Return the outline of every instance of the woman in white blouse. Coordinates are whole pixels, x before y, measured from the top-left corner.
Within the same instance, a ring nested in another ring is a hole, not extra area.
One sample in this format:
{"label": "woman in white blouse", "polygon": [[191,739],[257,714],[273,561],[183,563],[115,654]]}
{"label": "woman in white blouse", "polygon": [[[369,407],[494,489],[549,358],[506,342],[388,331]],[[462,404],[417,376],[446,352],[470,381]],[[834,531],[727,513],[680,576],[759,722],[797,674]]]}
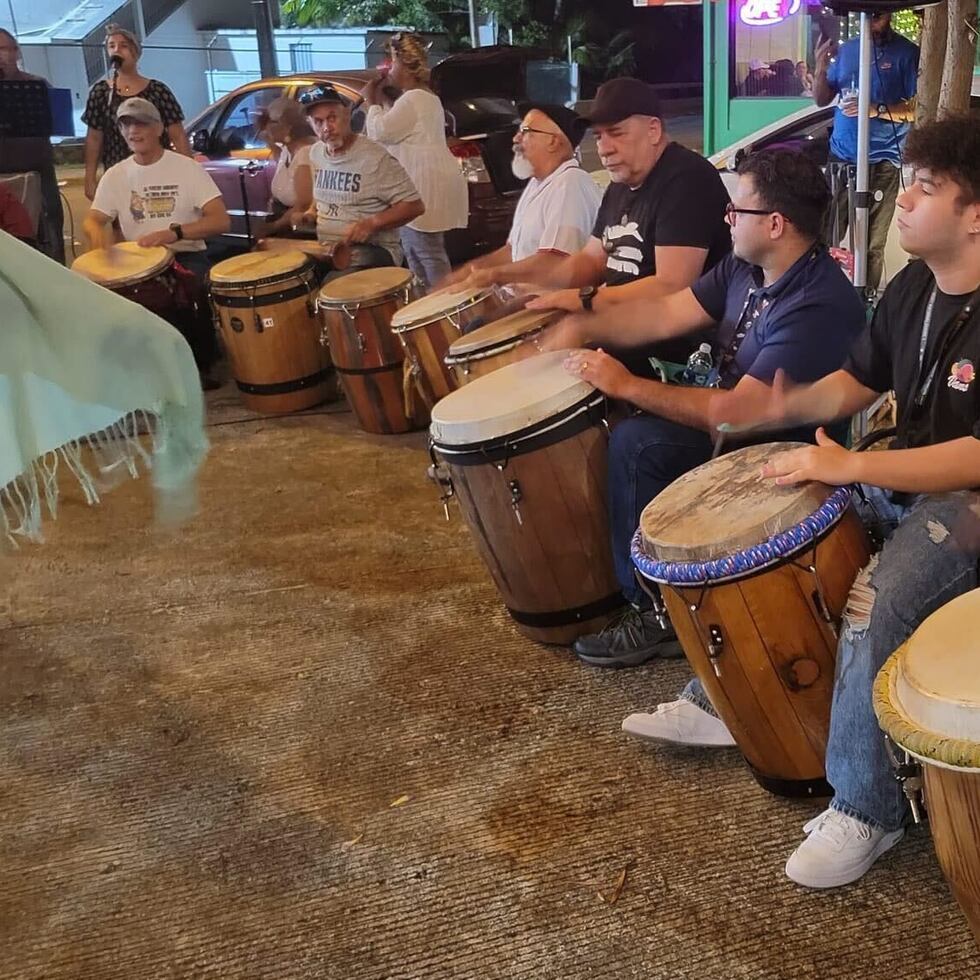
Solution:
{"label": "woman in white blouse", "polygon": [[[386,45],[391,61],[390,71],[369,82],[361,94],[367,109],[365,131],[367,136],[381,144],[399,161],[412,180],[425,206],[425,214],[400,230],[401,243],[411,269],[420,282],[431,288],[452,272],[444,242],[444,231],[467,226],[469,212],[468,187],[457,162],[448,149],[445,137],[445,116],[441,101],[428,86],[429,72],[425,47],[418,36],[400,32],[392,36]],[[388,103],[384,94],[385,85],[393,86],[403,93],[392,103]]]}
{"label": "woman in white blouse", "polygon": [[272,215],[264,230],[265,235],[288,235],[291,231],[292,212],[309,208],[313,199],[313,180],[312,167],[309,154],[315,138],[303,107],[291,98],[281,97],[272,101],[264,110],[263,131],[268,142],[279,149],[276,169],[271,184],[270,210]]}

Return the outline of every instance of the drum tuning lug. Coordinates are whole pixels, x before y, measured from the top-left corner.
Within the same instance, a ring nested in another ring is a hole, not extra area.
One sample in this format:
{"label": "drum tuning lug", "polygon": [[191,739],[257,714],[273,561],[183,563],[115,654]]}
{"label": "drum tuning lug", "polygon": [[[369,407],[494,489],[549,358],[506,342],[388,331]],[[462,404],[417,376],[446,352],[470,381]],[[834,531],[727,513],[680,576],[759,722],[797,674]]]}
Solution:
{"label": "drum tuning lug", "polygon": [[363,353],[366,351],[367,347],[366,341],[362,333],[358,332],[357,337],[358,346],[361,353]]}
{"label": "drum tuning lug", "polygon": [[522,499],[522,493],[518,480],[510,480],[507,485],[511,495],[511,505],[513,509],[519,525],[523,527],[523,521],[519,506],[519,504]]}
{"label": "drum tuning lug", "polygon": [[708,629],[709,636],[708,651],[710,660],[716,676],[720,678],[721,674],[719,659],[723,651],[724,643],[723,635],[720,627],[715,624],[711,624]]}
{"label": "drum tuning lug", "polygon": [[908,801],[915,825],[923,821],[919,803],[922,786],[921,766],[906,752],[904,762],[895,766],[895,778],[900,782],[902,791]]}

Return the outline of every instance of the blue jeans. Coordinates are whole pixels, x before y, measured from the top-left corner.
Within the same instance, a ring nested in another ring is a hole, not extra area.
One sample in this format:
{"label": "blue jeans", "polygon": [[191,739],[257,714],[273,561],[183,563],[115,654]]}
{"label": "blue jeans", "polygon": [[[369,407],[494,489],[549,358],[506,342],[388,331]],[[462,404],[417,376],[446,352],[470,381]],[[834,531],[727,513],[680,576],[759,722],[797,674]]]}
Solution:
{"label": "blue jeans", "polygon": [[[872,706],[871,691],[877,673],[892,654],[930,614],[955,597],[978,586],[978,546],[965,539],[980,520],[968,508],[978,497],[971,493],[924,495],[912,499],[908,506],[897,504],[880,488],[863,487],[867,501],[855,500],[862,518],[869,529],[886,537],[885,544],[858,576],[851,590],[838,647],[826,765],[827,777],[835,792],[831,807],[886,832],[903,826],[908,805],[894,774],[886,744]],[[681,696],[715,714],[698,680],[690,683]]]}
{"label": "blue jeans", "polygon": [[451,266],[445,248],[443,232],[429,232],[419,231],[405,226],[400,229],[400,240],[409,268],[426,290],[430,290],[451,273]]}
{"label": "blue jeans", "polygon": [[630,551],[630,545],[644,507],[678,477],[708,460],[713,449],[707,433],[647,414],[628,417],[614,427],[609,441],[608,476],[608,505],[611,541],[615,571],[624,595],[631,603],[643,604],[644,596],[636,581]]}

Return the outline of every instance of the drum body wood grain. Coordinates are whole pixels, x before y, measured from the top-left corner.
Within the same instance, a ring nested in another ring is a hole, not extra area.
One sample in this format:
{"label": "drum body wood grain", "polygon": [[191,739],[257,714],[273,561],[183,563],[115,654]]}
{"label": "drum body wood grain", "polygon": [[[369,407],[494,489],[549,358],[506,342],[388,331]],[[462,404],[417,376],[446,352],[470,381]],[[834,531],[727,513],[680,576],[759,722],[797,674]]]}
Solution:
{"label": "drum body wood grain", "polygon": [[[699,467],[670,486],[645,509],[632,553],[640,572],[660,584],[664,602],[685,653],[718,714],[728,728],[758,782],[769,791],[784,796],[831,795],[824,775],[836,657],[837,631],[854,578],[870,557],[868,537],[849,501],[849,492],[834,493],[822,484],[812,484],[787,494],[762,482],[757,473],[773,446],[740,450]],[[832,498],[838,509],[809,537],[799,529]],[[739,505],[745,510],[756,508],[739,527]],[[652,557],[659,561],[653,569],[644,562]],[[689,535],[689,547],[676,540]],[[689,585],[681,576],[691,573]],[[666,530],[658,539],[658,525]]]}
{"label": "drum body wood grain", "polygon": [[[565,644],[602,627],[623,601],[613,569],[609,547],[606,502],[607,433],[603,424],[604,399],[592,386],[563,373],[561,351],[510,365],[457,391],[435,407],[431,429],[434,453],[448,466],[456,495],[479,553],[520,632],[544,643]],[[480,419],[484,411],[497,415]]]}
{"label": "drum body wood grain", "polygon": [[319,294],[319,304],[333,363],[352,411],[364,431],[380,434],[402,433],[423,426],[428,419],[406,404],[405,375],[405,349],[391,329],[391,319],[396,312],[407,304],[412,274],[403,269],[383,268],[352,273],[325,285]]}
{"label": "drum body wood grain", "polygon": [[233,376],[245,407],[265,414],[296,412],[320,404],[334,393],[328,353],[320,343],[320,325],[316,317],[313,262],[302,252],[252,252],[217,263],[210,272],[210,295],[220,333],[231,362]]}
{"label": "drum body wood grain", "polygon": [[413,373],[416,386],[424,403],[430,408],[458,386],[454,373],[445,363],[445,358],[452,343],[461,336],[466,326],[478,318],[486,318],[499,308],[500,302],[493,290],[482,290],[432,294],[406,306],[393,317],[392,326],[404,345]]}
{"label": "drum body wood grain", "polygon": [[535,346],[534,341],[546,327],[557,320],[561,314],[551,311],[538,312],[523,310],[482,326],[458,339],[451,344],[445,359],[460,386],[520,360],[535,356],[540,352]]}

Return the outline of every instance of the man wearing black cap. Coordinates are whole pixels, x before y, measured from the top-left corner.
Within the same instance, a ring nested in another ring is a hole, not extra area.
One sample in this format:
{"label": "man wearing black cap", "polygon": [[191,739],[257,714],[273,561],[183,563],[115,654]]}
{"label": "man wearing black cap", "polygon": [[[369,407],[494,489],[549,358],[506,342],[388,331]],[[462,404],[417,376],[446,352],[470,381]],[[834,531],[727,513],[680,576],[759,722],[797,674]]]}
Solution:
{"label": "man wearing black cap", "polygon": [[[425,209],[417,190],[401,164],[376,142],[353,132],[351,125],[351,104],[332,85],[324,84],[303,95],[300,100],[306,111],[318,140],[309,153],[313,172],[313,202],[318,241],[328,244],[346,242],[352,245],[350,270],[401,264],[403,256],[397,229],[423,214]],[[296,214],[297,221],[304,215]]]}
{"label": "man wearing black cap", "polygon": [[516,177],[529,180],[516,207],[510,235],[504,246],[455,272],[442,286],[465,280],[474,287],[536,281],[570,255],[580,250],[588,240],[597,215],[601,193],[593,180],[578,163],[574,153],[588,127],[586,121],[572,111],[561,105],[538,104],[526,107],[524,118],[514,137],[514,154],[512,168]]}
{"label": "man wearing black cap", "polygon": [[[600,310],[619,301],[667,295],[687,287],[731,251],[731,239],[724,215],[729,198],[717,170],[700,155],[668,139],[659,98],[652,87],[637,79],[617,78],[603,84],[598,91],[589,120],[596,135],[599,154],[612,180],[603,197],[593,234],[584,248],[536,282],[543,286],[565,287],[528,305],[539,309]],[[667,342],[629,355],[613,350],[633,372],[647,378],[656,375],[648,357],[683,363],[692,348],[690,340]]]}

